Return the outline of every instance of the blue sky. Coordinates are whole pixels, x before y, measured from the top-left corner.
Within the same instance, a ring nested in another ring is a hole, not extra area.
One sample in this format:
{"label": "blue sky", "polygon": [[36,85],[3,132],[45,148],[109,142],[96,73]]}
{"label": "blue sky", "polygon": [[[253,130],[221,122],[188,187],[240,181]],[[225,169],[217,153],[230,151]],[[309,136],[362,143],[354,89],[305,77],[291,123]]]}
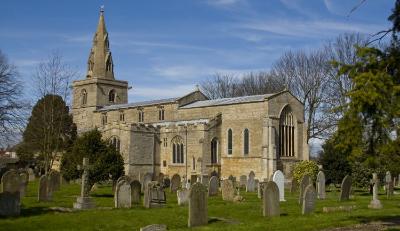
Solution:
{"label": "blue sky", "polygon": [[129,102],[179,96],[194,89],[195,85],[218,72],[239,74],[251,71],[268,70],[276,59],[285,51],[301,49],[308,50],[317,48],[327,41],[344,32],[359,32],[369,35],[389,27],[390,23],[386,20],[394,4],[394,0],[367,0],[356,11],[349,15],[352,8],[358,4],[361,0],[168,0],[160,0],[132,1],[128,0],[110,1],[79,1],[75,0],[63,1],[37,0],[33,1],[11,0],[3,0],[0,17],[0,48],[18,68],[25,84],[27,97],[31,96],[29,87],[35,68],[39,62],[44,60],[52,51],[57,50],[64,56],[65,61],[80,73],[79,78],[84,78],[92,38],[98,22],[100,5],[105,5],[105,16],[115,68],[116,79],[127,80],[133,89],[129,91]]}

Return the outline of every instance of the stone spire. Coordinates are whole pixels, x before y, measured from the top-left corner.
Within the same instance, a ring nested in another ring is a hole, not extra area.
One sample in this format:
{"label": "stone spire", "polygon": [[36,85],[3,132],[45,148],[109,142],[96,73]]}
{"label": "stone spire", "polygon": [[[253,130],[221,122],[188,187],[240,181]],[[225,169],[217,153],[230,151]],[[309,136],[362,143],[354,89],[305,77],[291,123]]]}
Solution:
{"label": "stone spire", "polygon": [[114,79],[113,66],[113,62],[109,46],[108,34],[105,26],[104,15],[104,9],[105,8],[101,7],[99,20],[96,32],[93,39],[93,44],[90,53],[88,61],[88,65],[87,78],[97,78]]}

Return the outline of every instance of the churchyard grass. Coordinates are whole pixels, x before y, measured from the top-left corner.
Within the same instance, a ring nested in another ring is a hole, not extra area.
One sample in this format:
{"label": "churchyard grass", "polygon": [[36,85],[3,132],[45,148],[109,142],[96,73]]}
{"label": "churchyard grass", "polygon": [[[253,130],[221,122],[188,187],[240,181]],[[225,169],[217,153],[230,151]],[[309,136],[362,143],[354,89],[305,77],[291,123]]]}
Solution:
{"label": "churchyard grass", "polygon": [[[128,209],[113,209],[114,201],[111,186],[100,186],[91,194],[98,208],[94,210],[74,212],[59,212],[48,209],[52,207],[64,207],[71,208],[80,192],[80,185],[76,184],[62,185],[60,191],[53,192],[53,202],[37,202],[37,193],[38,181],[29,182],[27,194],[22,200],[21,216],[16,218],[0,218],[0,230],[127,230],[137,230],[141,227],[151,224],[166,224],[169,230],[187,230],[188,206],[177,206],[176,193],[171,193],[167,189],[167,205],[163,208],[144,209],[142,205]],[[372,196],[366,192],[356,190],[354,196],[350,201],[338,202],[339,192],[327,192],[327,200],[318,200],[316,204],[316,211],[309,215],[301,215],[301,208],[298,204],[298,193],[291,194],[288,190],[285,195],[286,202],[281,202],[281,217],[266,218],[262,216],[262,205],[261,200],[257,198],[257,192],[247,193],[241,190],[241,195],[245,197],[245,202],[235,203],[222,200],[220,192],[217,196],[208,198],[208,209],[209,225],[193,228],[197,230],[318,230],[330,227],[348,226],[353,224],[395,218],[400,216],[400,195],[395,194],[391,199],[387,199],[382,190],[379,198],[384,206],[382,210],[367,209]],[[333,207],[341,205],[356,205],[355,209],[350,212],[321,213],[324,206]]]}

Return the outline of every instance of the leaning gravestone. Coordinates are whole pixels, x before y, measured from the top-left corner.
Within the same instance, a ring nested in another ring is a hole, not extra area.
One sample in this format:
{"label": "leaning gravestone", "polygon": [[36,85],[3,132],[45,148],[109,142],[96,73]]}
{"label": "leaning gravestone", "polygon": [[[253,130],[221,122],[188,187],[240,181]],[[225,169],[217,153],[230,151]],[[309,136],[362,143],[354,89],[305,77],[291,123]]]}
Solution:
{"label": "leaning gravestone", "polygon": [[153,178],[153,174],[151,173],[147,173],[143,176],[142,183],[142,192],[143,192],[147,189],[144,187],[147,187],[148,182],[151,182]]}
{"label": "leaning gravestone", "polygon": [[311,184],[307,186],[304,191],[302,207],[302,214],[308,214],[313,212],[315,208],[316,198],[316,193],[313,185]]}
{"label": "leaning gravestone", "polygon": [[240,178],[239,183],[239,187],[244,188],[246,187],[247,181],[247,176],[245,175],[241,175]]}
{"label": "leaning gravestone", "polygon": [[233,201],[233,200],[235,196],[235,189],[234,185],[232,181],[228,179],[222,181],[222,187],[221,185],[222,191],[222,199],[226,201]]}
{"label": "leaning gravestone", "polygon": [[177,174],[175,174],[171,179],[171,184],[170,188],[171,192],[176,192],[180,187],[181,181],[181,177]]}
{"label": "leaning gravestone", "polygon": [[279,203],[280,199],[280,193],[278,185],[273,181],[269,181],[264,184],[263,195],[263,216],[271,217],[272,216],[279,216],[280,214],[280,207]]}
{"label": "leaning gravestone", "polygon": [[134,179],[131,183],[131,192],[132,204],[140,204],[141,192],[141,185],[139,181],[135,180]]}
{"label": "leaning gravestone", "polygon": [[372,181],[373,185],[373,198],[370,203],[368,207],[374,209],[381,209],[383,207],[379,199],[378,198],[379,184],[379,180],[377,174],[378,173],[373,173],[373,177]]}
{"label": "leaning gravestone", "polygon": [[284,188],[285,178],[283,172],[279,170],[278,170],[273,174],[272,181],[275,182],[278,187],[279,191],[279,200],[281,201],[285,201],[284,194]]}
{"label": "leaning gravestone", "polygon": [[324,172],[320,171],[319,172],[317,176],[316,186],[317,188],[317,195],[318,199],[326,199],[326,194],[325,185],[326,181],[325,180],[325,176]]}
{"label": "leaning gravestone", "polygon": [[130,208],[132,203],[132,196],[131,187],[130,183],[125,180],[121,180],[117,182],[114,199],[115,201],[115,208]]}
{"label": "leaning gravestone", "polygon": [[144,207],[148,208],[163,207],[166,203],[166,196],[162,186],[156,181],[151,181],[150,183],[149,181],[147,187],[145,187],[146,190],[144,194]]}
{"label": "leaning gravestone", "polygon": [[304,175],[301,180],[300,185],[300,191],[299,200],[299,204],[302,204],[303,201],[303,197],[305,189],[308,185],[312,184],[312,183],[311,179],[309,175]]}
{"label": "leaning gravestone", "polygon": [[20,188],[20,183],[21,181],[20,176],[16,170],[10,170],[6,172],[5,172],[2,177],[1,180],[2,192],[11,192],[9,193],[19,192]]}
{"label": "leaning gravestone", "polygon": [[49,192],[48,183],[49,181],[47,175],[42,175],[39,180],[38,196],[38,200],[39,202],[44,201],[50,201],[52,200],[51,195],[52,195],[50,191]]}
{"label": "leaning gravestone", "polygon": [[18,191],[16,192],[10,192],[6,191],[1,193],[0,194],[0,216],[16,216],[20,215],[20,195]]}
{"label": "leaning gravestone", "polygon": [[338,199],[341,201],[349,200],[350,196],[352,181],[351,177],[348,175],[346,175],[343,180],[341,186],[340,198]]}
{"label": "leaning gravestone", "polygon": [[208,195],[210,196],[214,196],[218,194],[219,183],[219,179],[215,176],[213,176],[210,178],[209,185],[209,190]]}
{"label": "leaning gravestone", "polygon": [[189,190],[184,188],[183,189],[177,190],[177,199],[178,205],[186,205],[188,203],[189,195]]}
{"label": "leaning gravestone", "polygon": [[192,227],[204,225],[207,225],[208,223],[207,193],[207,188],[202,184],[198,182],[194,184],[193,184],[190,190],[189,195],[189,210],[188,227]]}
{"label": "leaning gravestone", "polygon": [[246,188],[246,192],[254,192],[255,190],[255,175],[253,171],[252,170],[249,174],[249,176],[247,182]]}

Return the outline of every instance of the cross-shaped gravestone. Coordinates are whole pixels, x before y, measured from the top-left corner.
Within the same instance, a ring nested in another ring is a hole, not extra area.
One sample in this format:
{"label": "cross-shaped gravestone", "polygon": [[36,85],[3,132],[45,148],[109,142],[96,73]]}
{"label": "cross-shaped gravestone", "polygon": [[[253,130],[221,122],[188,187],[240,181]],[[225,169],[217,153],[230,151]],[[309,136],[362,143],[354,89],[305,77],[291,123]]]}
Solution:
{"label": "cross-shaped gravestone", "polygon": [[377,209],[381,209],[382,207],[382,205],[379,199],[378,198],[378,193],[379,181],[378,177],[376,173],[373,173],[373,178],[371,182],[372,182],[373,186],[373,198],[368,207],[370,208]]}
{"label": "cross-shaped gravestone", "polygon": [[77,202],[75,203],[74,203],[73,207],[77,209],[88,209],[96,207],[94,203],[89,196],[90,189],[89,180],[89,170],[90,168],[89,163],[89,159],[87,158],[83,158],[83,167],[82,165],[83,170],[81,186],[81,196],[77,198]]}

